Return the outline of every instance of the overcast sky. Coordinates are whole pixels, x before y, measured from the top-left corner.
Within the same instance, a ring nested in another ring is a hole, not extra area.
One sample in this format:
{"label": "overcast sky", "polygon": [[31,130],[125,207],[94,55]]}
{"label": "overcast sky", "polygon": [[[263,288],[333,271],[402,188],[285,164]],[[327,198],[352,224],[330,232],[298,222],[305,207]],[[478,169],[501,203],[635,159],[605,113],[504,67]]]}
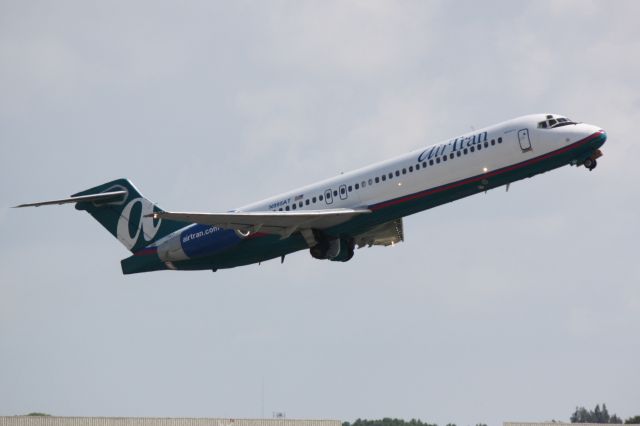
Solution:
{"label": "overcast sky", "polygon": [[[634,127],[640,123],[640,3],[635,1],[384,2],[284,1],[135,1],[0,1],[0,346],[0,416],[42,411],[56,415],[98,416],[270,417],[275,410],[294,418],[331,418],[345,420],[391,416],[462,425],[509,421],[567,420],[575,406],[603,403],[624,419],[640,413],[640,271],[639,250],[640,172]],[[159,272],[123,277],[118,262],[129,253],[89,216],[68,206],[18,210],[6,208],[15,204],[65,196],[115,178],[128,177],[151,199],[170,210],[224,211],[484,126],[533,112],[553,112],[606,128],[609,138],[596,171],[567,167],[499,189],[405,218],[405,242],[393,248],[361,249],[350,263],[317,261],[304,251],[265,264],[215,272]]]}

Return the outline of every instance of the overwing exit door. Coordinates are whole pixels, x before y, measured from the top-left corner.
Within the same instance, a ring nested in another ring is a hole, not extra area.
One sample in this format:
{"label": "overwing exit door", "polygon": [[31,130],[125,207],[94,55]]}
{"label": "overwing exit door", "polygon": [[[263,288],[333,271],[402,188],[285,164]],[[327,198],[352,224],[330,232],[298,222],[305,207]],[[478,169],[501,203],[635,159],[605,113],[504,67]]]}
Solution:
{"label": "overwing exit door", "polygon": [[345,200],[347,199],[348,195],[347,190],[347,186],[343,184],[344,185],[340,185],[339,190],[339,195],[340,199]]}
{"label": "overwing exit door", "polygon": [[333,202],[332,191],[331,189],[327,189],[326,191],[325,189],[325,200],[326,204],[332,204]]}

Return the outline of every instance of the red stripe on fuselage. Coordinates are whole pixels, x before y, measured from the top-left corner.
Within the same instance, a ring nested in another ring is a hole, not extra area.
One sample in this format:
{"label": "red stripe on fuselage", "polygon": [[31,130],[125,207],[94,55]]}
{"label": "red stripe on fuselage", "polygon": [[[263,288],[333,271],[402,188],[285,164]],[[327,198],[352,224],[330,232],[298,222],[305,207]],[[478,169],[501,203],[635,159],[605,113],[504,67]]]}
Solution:
{"label": "red stripe on fuselage", "polygon": [[548,158],[562,154],[576,148],[581,145],[585,144],[602,135],[605,131],[601,130],[590,136],[565,147],[526,161],[489,172],[478,175],[455,182],[426,190],[377,204],[368,207],[372,210],[378,210],[398,204],[441,192],[490,177],[496,176],[507,172],[519,169],[544,160]]}
{"label": "red stripe on fuselage", "polygon": [[150,247],[139,250],[138,252],[134,253],[134,256],[140,256],[156,254],[157,252],[157,247]]}
{"label": "red stripe on fuselage", "polygon": [[258,238],[266,236],[271,234],[269,234],[262,232],[255,232],[257,233],[250,234],[250,235],[245,238],[247,239]]}

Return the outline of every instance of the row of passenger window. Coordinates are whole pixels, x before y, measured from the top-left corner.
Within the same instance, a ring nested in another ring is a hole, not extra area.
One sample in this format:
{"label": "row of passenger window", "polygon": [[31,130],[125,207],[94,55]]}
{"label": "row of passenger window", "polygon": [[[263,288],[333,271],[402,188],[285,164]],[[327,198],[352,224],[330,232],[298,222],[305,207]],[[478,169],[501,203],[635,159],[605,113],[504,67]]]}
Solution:
{"label": "row of passenger window", "polygon": [[[490,146],[495,146],[496,143],[501,144],[503,140],[500,136],[499,138],[469,147],[441,157],[437,157],[434,159],[426,160],[413,166],[378,176],[350,185],[342,185],[339,190],[326,190],[325,195],[320,194],[301,201],[295,202],[290,206],[278,209],[278,211],[286,211],[295,210],[304,206],[308,206],[332,197],[339,197],[346,200],[346,194],[359,189],[386,181],[387,179],[391,180],[395,177],[423,169],[450,160],[481,150]],[[332,198],[329,203],[333,203]]]}

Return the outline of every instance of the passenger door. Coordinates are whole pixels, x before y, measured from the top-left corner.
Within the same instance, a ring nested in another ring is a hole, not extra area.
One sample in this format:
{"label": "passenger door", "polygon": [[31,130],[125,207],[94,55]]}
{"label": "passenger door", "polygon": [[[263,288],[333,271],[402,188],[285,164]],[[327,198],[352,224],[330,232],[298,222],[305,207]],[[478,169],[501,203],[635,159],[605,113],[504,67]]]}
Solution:
{"label": "passenger door", "polygon": [[529,135],[528,129],[522,129],[518,131],[518,138],[519,144],[523,152],[530,151],[532,150],[532,147]]}

